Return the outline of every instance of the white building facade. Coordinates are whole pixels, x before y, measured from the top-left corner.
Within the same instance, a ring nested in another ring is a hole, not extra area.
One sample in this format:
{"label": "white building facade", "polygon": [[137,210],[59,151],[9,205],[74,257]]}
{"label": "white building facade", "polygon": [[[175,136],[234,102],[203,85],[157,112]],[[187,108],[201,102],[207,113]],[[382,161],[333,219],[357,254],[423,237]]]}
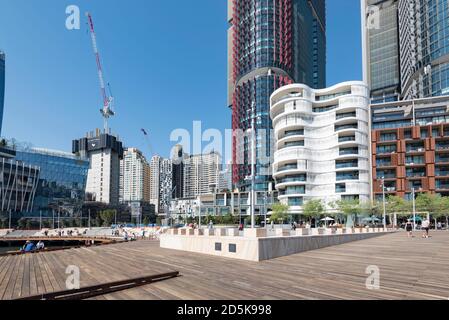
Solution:
{"label": "white building facade", "polygon": [[315,90],[301,84],[295,84],[282,87],[273,93],[270,100],[270,111],[276,141],[273,168],[273,175],[279,195],[280,202],[289,205],[292,214],[300,214],[305,203],[310,200],[321,199],[327,204],[344,199],[358,199],[362,202],[370,200],[371,180],[369,153],[369,89],[363,82],[345,82],[326,89]]}
{"label": "white building facade", "polygon": [[135,148],[129,148],[124,151],[124,157],[121,161],[120,183],[121,197],[121,202],[127,203],[128,202],[150,202],[150,166],[141,151]]}
{"label": "white building facade", "polygon": [[222,166],[221,157],[219,153],[215,152],[210,152],[212,153],[201,155],[192,155],[184,160],[184,198],[193,198],[197,196],[214,192],[219,188],[219,177]]}

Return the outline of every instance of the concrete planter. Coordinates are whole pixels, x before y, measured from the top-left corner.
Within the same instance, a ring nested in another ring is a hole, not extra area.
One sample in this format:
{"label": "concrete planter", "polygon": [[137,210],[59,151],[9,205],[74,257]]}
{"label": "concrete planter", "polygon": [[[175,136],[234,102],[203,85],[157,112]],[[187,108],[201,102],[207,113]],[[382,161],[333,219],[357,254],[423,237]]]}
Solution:
{"label": "concrete planter", "polygon": [[171,235],[178,235],[178,229],[170,229],[169,231],[168,229],[168,234]]}
{"label": "concrete planter", "polygon": [[187,231],[186,230],[188,229],[183,228],[178,230],[178,235],[184,235],[185,236]]}
{"label": "concrete planter", "polygon": [[239,236],[239,229],[237,228],[230,228],[228,229],[227,230],[227,236],[235,237]]}
{"label": "concrete planter", "polygon": [[193,236],[195,232],[194,233],[195,230],[190,228],[188,229],[186,229],[186,235],[189,236]]}
{"label": "concrete planter", "polygon": [[311,229],[307,229],[303,228],[305,229],[297,229],[296,231],[296,235],[299,236],[307,236],[311,235]]}
{"label": "concrete planter", "polygon": [[284,229],[276,229],[275,232],[276,232],[276,236],[280,237],[289,236],[290,236],[290,230]]}
{"label": "concrete planter", "polygon": [[247,238],[258,238],[267,237],[267,230],[265,229],[260,229],[262,228],[256,229],[245,229],[244,232],[244,237]]}
{"label": "concrete planter", "polygon": [[220,228],[216,229],[215,230],[215,236],[222,237],[222,236],[226,236],[226,229]]}
{"label": "concrete planter", "polygon": [[214,236],[215,234],[215,230],[213,229],[204,229],[204,236]]}
{"label": "concrete planter", "polygon": [[197,236],[203,236],[204,234],[204,230],[202,229],[195,229],[194,231],[194,235]]}

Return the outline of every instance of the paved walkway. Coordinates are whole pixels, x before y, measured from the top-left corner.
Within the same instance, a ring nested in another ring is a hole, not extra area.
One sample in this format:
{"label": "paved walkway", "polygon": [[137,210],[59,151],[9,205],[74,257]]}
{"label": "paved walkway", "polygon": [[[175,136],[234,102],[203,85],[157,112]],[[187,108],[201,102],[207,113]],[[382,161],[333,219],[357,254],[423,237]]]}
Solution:
{"label": "paved walkway", "polygon": [[[227,300],[284,299],[449,299],[449,232],[437,232],[432,239],[408,239],[404,233],[399,233],[257,263],[222,258],[161,249],[156,242],[146,241],[120,244],[94,248],[82,248],[65,251],[16,256],[0,257],[0,299],[8,299],[48,292],[65,290],[66,268],[70,265],[79,266],[81,271],[81,286],[86,286],[173,271],[180,271],[180,277],[142,287],[102,296],[97,299],[223,299]],[[366,268],[372,265],[379,267],[381,290],[368,290],[365,285],[367,277]]]}

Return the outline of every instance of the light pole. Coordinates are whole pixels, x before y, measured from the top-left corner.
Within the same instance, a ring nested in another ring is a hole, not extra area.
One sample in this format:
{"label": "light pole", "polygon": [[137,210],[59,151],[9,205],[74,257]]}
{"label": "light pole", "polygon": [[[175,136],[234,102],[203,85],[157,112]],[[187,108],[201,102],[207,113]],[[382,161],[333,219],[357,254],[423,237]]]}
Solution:
{"label": "light pole", "polygon": [[9,210],[9,229],[11,229],[11,210]]}
{"label": "light pole", "polygon": [[412,191],[412,195],[413,211],[413,230],[416,231],[416,206],[415,193],[415,189],[413,186]]}
{"label": "light pole", "polygon": [[251,228],[254,229],[255,227],[255,177],[256,155],[256,133],[255,129],[256,111],[256,104],[253,100],[252,107],[252,127],[251,132],[252,150],[251,155],[252,153],[251,166]]}
{"label": "light pole", "polygon": [[385,179],[386,178],[382,177],[382,186],[383,204],[383,221],[384,229],[386,229],[386,202],[385,185]]}

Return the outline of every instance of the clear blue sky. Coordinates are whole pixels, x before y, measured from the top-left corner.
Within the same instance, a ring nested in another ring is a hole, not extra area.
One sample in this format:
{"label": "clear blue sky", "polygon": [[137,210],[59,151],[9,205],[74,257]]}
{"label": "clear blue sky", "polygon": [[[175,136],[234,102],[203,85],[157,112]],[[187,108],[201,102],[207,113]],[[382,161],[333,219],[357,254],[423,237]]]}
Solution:
{"label": "clear blue sky", "polygon": [[[223,130],[231,126],[231,113],[226,107],[227,81],[227,11],[226,0],[167,1],[163,0],[38,0],[0,0],[0,48],[7,53],[6,99],[2,136],[32,143],[34,146],[61,150],[70,152],[72,139],[84,136],[86,132],[103,125],[99,110],[101,102],[94,58],[83,12],[90,11],[93,16],[106,75],[116,97],[117,117],[111,121],[112,130],[118,134],[127,146],[140,148],[149,156],[148,145],[140,131],[141,127],[150,130],[153,151],[167,157],[172,146],[168,138],[172,130],[178,128],[192,129],[192,121],[201,120],[204,129],[213,128]],[[359,0],[327,0],[328,35],[327,76],[329,85],[344,81],[361,79],[360,15]],[[72,4],[78,5],[82,13],[82,30],[68,31],[65,27],[65,8]]]}

